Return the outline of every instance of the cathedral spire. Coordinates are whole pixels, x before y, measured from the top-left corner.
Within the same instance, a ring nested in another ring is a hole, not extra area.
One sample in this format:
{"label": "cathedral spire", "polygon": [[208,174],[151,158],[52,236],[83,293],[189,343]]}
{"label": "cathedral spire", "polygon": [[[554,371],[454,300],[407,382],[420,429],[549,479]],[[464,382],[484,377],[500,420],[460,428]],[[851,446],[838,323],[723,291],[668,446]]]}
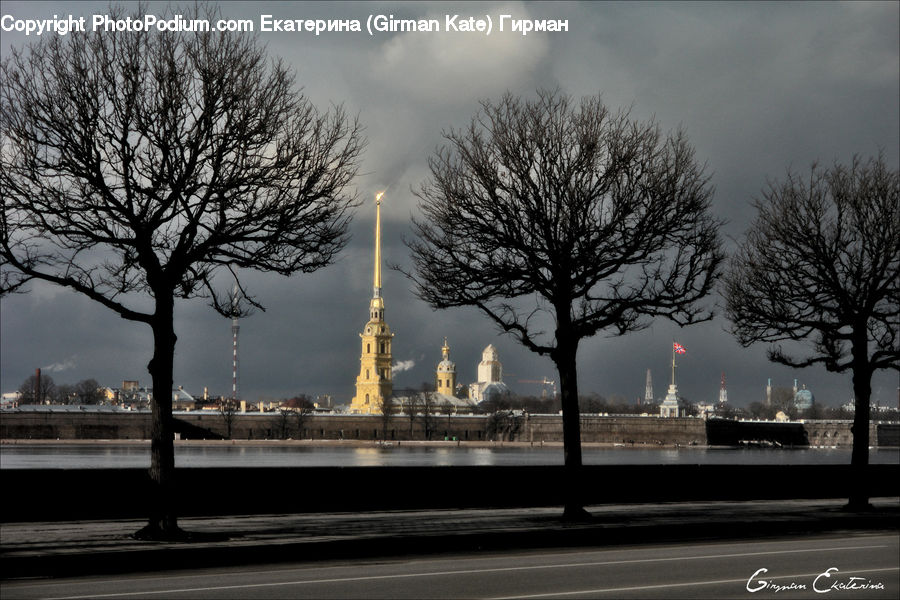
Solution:
{"label": "cathedral spire", "polygon": [[383,192],[375,194],[376,213],[374,266],[373,289],[373,296],[370,302],[370,319],[373,321],[382,321],[384,318],[384,302],[382,298],[381,247],[381,235],[380,214]]}
{"label": "cathedral spire", "polygon": [[373,286],[373,296],[370,302],[369,319],[360,335],[361,341],[360,372],[356,380],[356,393],[351,402],[351,412],[359,414],[378,414],[391,402],[392,392],[392,353],[391,348],[393,335],[384,319],[384,301],[382,297],[380,209],[383,192],[375,194],[376,208],[375,251]]}
{"label": "cathedral spire", "polygon": [[380,192],[375,195],[376,213],[375,246],[374,278],[373,287],[373,298],[381,298],[382,277],[381,279],[381,236],[380,215],[381,199],[385,192]]}

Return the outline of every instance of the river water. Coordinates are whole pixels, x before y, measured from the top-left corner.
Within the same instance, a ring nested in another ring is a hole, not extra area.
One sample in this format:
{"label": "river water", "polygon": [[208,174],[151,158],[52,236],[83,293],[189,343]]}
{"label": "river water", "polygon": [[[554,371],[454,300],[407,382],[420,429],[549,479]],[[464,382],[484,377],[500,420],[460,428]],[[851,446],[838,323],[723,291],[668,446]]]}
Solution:
{"label": "river water", "polygon": [[[344,447],[281,445],[244,445],[217,444],[213,445],[176,445],[176,467],[249,467],[388,466],[468,466],[563,465],[563,453],[561,447],[500,447],[434,446]],[[849,464],[851,451],[847,449],[811,448],[807,449],[729,448],[634,448],[584,447],[583,462],[588,465],[629,464]],[[17,444],[0,446],[0,469],[53,468],[71,469],[82,468],[149,468],[149,446],[145,444]],[[871,449],[870,463],[900,463],[900,449]]]}

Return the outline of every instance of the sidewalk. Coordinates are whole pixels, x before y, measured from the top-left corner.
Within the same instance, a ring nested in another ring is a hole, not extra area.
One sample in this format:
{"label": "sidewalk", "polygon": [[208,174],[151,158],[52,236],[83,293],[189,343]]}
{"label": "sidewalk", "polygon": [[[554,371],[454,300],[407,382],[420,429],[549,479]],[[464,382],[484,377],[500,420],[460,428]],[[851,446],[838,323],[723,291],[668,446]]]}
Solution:
{"label": "sidewalk", "polygon": [[83,521],[3,524],[0,528],[0,553],[3,579],[40,576],[78,575],[276,562],[392,556],[457,551],[612,545],[670,541],[756,538],[795,534],[846,531],[900,531],[900,498],[880,498],[873,501],[875,511],[856,513],[842,511],[843,500],[812,500],[649,504],[588,507],[594,518],[588,522],[562,522],[560,508],[448,510],[242,516],[182,519],[179,524],[198,538],[189,542],[150,542],[134,540],[131,535],[144,524],[140,521]]}

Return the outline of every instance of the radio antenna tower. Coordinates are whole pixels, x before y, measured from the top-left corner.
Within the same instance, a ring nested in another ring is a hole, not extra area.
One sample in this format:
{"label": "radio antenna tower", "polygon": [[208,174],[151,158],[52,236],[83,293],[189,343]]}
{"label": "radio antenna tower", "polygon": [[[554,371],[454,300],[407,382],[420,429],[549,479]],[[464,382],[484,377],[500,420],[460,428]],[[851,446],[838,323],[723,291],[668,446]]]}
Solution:
{"label": "radio antenna tower", "polygon": [[239,288],[235,283],[232,296],[232,324],[231,328],[233,340],[233,352],[232,395],[232,400],[236,401],[238,397],[238,339],[240,327],[238,323],[237,313],[239,293]]}
{"label": "radio antenna tower", "polygon": [[646,377],[646,386],[645,391],[644,402],[648,404],[652,404],[654,400],[652,385],[651,371],[648,367]]}

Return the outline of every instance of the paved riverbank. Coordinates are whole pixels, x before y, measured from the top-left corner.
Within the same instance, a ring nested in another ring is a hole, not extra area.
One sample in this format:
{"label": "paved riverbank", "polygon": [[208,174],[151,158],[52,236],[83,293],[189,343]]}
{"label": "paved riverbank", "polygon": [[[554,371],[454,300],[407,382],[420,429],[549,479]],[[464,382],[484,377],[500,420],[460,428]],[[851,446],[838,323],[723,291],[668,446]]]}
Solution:
{"label": "paved riverbank", "polygon": [[215,518],[184,518],[180,523],[193,539],[183,542],[151,542],[135,540],[131,535],[143,525],[138,520],[7,523],[0,528],[2,579],[125,572],[293,561],[362,558],[459,551],[585,546],[607,546],[681,540],[756,539],[790,534],[859,531],[891,531],[900,535],[900,498],[880,498],[873,501],[874,511],[846,512],[840,500],[796,500],[753,502],[712,502],[589,506],[593,519],[577,523],[562,521],[559,508],[397,511],[271,515],[238,515]]}

